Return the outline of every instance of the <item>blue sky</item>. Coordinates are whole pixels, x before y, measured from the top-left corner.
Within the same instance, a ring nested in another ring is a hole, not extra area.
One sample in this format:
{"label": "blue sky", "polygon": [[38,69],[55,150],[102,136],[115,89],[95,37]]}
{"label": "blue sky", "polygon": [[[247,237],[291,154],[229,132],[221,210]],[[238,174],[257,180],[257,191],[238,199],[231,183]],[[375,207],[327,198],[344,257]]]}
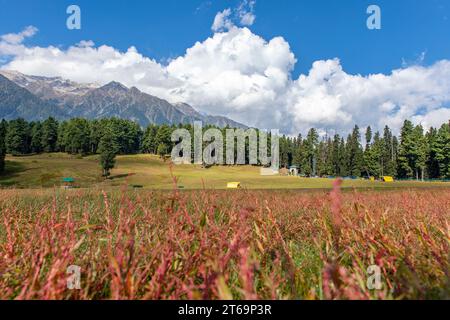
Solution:
{"label": "blue sky", "polygon": [[[381,72],[385,73],[402,66],[402,61],[414,62],[426,51],[424,63],[430,64],[438,60],[450,57],[450,2],[446,0],[344,0],[260,0],[255,6],[256,21],[252,27],[253,32],[267,39],[282,35],[289,43],[298,60],[294,75],[307,72],[315,60],[339,57],[347,72],[365,74]],[[124,51],[133,44],[141,52],[160,61],[181,55],[197,41],[205,39],[212,34],[210,27],[216,13],[228,7],[236,7],[240,1],[164,0],[132,0],[124,1],[94,0],[61,1],[49,0],[0,0],[0,34],[16,32],[28,25],[36,26],[41,31],[29,42],[41,45],[71,45],[82,40],[92,40],[97,44],[107,44]],[[82,10],[82,31],[72,31],[65,29],[66,9],[69,4],[78,4]],[[369,4],[378,4],[382,9],[382,31],[371,31],[366,28],[366,9]]]}
{"label": "blue sky", "polygon": [[[227,116],[237,121],[262,128],[277,128],[286,133],[295,134],[315,127],[322,131],[350,131],[354,124],[382,129],[386,124],[398,131],[406,118],[425,127],[439,126],[450,118],[450,2],[446,0],[226,0],[154,0],[150,1],[62,0],[0,0],[0,68],[16,70],[26,74],[46,76],[58,76],[80,82],[91,82],[101,85],[114,80],[173,102],[187,102],[202,112]],[[67,30],[66,25],[66,8],[74,3],[81,8],[81,30]],[[381,30],[369,30],[366,25],[367,9],[373,3],[381,8]]]}

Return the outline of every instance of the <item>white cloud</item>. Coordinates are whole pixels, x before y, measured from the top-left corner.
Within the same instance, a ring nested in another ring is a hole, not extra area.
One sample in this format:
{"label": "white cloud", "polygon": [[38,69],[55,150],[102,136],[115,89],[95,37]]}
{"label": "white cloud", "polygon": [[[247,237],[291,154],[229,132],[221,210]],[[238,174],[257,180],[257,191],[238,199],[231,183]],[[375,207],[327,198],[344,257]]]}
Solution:
{"label": "white cloud", "polygon": [[211,26],[212,31],[217,32],[219,31],[231,29],[234,25],[230,18],[231,14],[231,9],[228,8],[216,14],[212,27]]}
{"label": "white cloud", "polygon": [[223,113],[225,107],[227,115],[248,123],[253,122],[268,128],[272,121],[272,116],[265,114],[266,111],[280,105],[279,101],[289,84],[289,76],[296,61],[287,42],[282,38],[275,38],[268,42],[256,35],[246,28],[234,28],[225,33],[217,33],[212,37],[201,43],[196,44],[186,52],[184,56],[174,60],[166,67],[169,74],[184,81],[182,86],[173,91],[173,95],[179,100],[187,101],[206,111],[214,113]]}
{"label": "white cloud", "polygon": [[18,33],[13,33],[2,35],[0,38],[3,42],[10,44],[15,45],[22,43],[25,39],[26,38],[34,36],[38,30],[38,29],[32,26],[27,26],[22,32]]}
{"label": "white cloud", "polygon": [[239,16],[241,25],[245,26],[249,26],[253,25],[256,19],[256,17],[254,13],[254,8],[256,4],[256,0],[245,0],[240,3],[240,4],[237,10],[238,16]]}
{"label": "white cloud", "polygon": [[254,22],[256,18],[255,15],[249,12],[247,12],[241,16],[241,21],[240,19],[241,24],[245,26],[249,26],[253,25]]}
{"label": "white cloud", "polygon": [[209,38],[190,47],[184,55],[172,60],[166,66],[144,56],[131,46],[125,53],[106,45],[96,47],[92,41],[84,41],[68,48],[26,46],[22,43],[25,36],[19,41],[14,41],[14,37],[0,38],[0,57],[9,56],[11,61],[2,68],[15,70],[28,74],[48,76],[59,76],[80,82],[95,82],[102,84],[115,80],[172,101],[183,101],[191,104],[202,112],[225,115],[244,123],[262,128],[278,128],[289,134],[304,132],[313,126],[322,131],[332,131],[347,132],[355,123],[363,127],[368,125],[380,129],[386,124],[398,130],[406,118],[426,126],[437,126],[450,118],[448,106],[450,101],[450,60],[442,60],[428,67],[415,65],[395,70],[390,74],[354,75],[346,73],[338,59],[315,62],[308,74],[300,75],[299,79],[291,79],[296,60],[287,42],[280,36],[268,41],[244,28],[234,26],[225,31],[216,33]]}
{"label": "white cloud", "polygon": [[368,76],[352,75],[345,73],[338,59],[332,60],[315,62],[308,76],[303,75],[293,84],[291,105],[293,106],[296,119],[294,126],[300,130],[310,125],[322,124],[322,127],[332,129],[345,130],[356,123],[362,126],[371,125],[380,128],[386,124],[398,129],[404,120],[412,117],[419,112],[429,113],[436,109],[443,108],[450,100],[450,61],[445,60],[428,67],[415,66],[394,71],[389,75],[377,74]]}
{"label": "white cloud", "polygon": [[417,125],[417,124],[421,124],[425,129],[432,127],[439,127],[445,122],[448,120],[450,121],[450,108],[441,108],[439,109],[433,110],[428,113],[424,115],[417,115],[412,117],[412,121]]}
{"label": "white cloud", "polygon": [[229,8],[217,13],[214,19],[212,27],[211,26],[212,31],[217,32],[230,30],[238,24],[241,26],[249,26],[253,25],[256,19],[256,15],[254,13],[254,9],[256,4],[256,0],[242,0],[237,7],[233,9]]}
{"label": "white cloud", "polygon": [[13,45],[0,40],[0,57],[4,55],[13,56],[12,60],[1,68],[15,70],[27,74],[43,76],[59,76],[79,82],[104,84],[113,81],[118,81],[130,86],[137,86],[147,92],[166,98],[170,98],[167,94],[169,89],[179,84],[178,80],[169,76],[165,68],[153,59],[143,56],[132,46],[125,52],[121,52],[112,47],[104,45],[98,47],[91,41],[83,41],[64,50],[55,46],[44,47],[26,47],[21,44]]}
{"label": "white cloud", "polygon": [[426,50],[417,55],[414,61],[409,61],[404,58],[402,58],[402,67],[405,68],[410,66],[421,65],[425,62],[427,54],[427,50]]}
{"label": "white cloud", "polygon": [[94,47],[95,45],[95,43],[94,42],[90,40],[86,41],[87,40],[83,40],[79,42],[76,46],[81,47]]}

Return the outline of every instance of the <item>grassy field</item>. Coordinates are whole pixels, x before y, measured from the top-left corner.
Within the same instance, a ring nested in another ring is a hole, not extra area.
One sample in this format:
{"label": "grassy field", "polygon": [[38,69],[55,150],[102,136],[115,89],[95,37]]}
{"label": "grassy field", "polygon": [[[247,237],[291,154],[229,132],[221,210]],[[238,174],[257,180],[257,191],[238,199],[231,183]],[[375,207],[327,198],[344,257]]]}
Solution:
{"label": "grassy field", "polygon": [[[241,182],[243,189],[330,189],[333,181],[329,179],[316,179],[276,176],[270,177],[260,176],[258,167],[246,166],[214,167],[207,169],[192,165],[170,166],[169,162],[164,162],[154,155],[143,155],[121,156],[117,157],[117,166],[112,173],[112,178],[106,181],[100,177],[100,171],[97,156],[83,157],[72,156],[65,154],[44,154],[24,157],[7,157],[6,174],[0,177],[0,186],[15,188],[48,188],[61,185],[62,177],[74,177],[78,187],[99,187],[120,186],[126,183],[131,186],[135,185],[150,189],[173,189],[173,183],[172,173],[176,178],[178,185],[187,189],[225,189],[228,182]],[[370,189],[401,188],[450,187],[450,183],[406,182],[385,183],[360,180],[343,181],[343,188],[365,188]]]}
{"label": "grassy field", "polygon": [[[341,193],[337,186],[333,191],[299,192],[284,190],[198,191],[111,190],[103,192],[94,188],[71,190],[56,189],[0,190],[0,299],[248,299],[450,299],[449,264],[449,223],[450,189],[394,190],[390,192],[356,191]],[[67,288],[68,266],[78,266],[80,270],[80,291]],[[374,265],[380,268],[380,287],[376,290],[367,286],[369,267]]]}
{"label": "grassy field", "polygon": [[[0,283],[0,299],[432,299],[449,299],[450,189],[446,183],[401,182],[385,183],[359,180],[339,182],[326,179],[304,179],[293,177],[264,177],[259,175],[259,168],[247,166],[201,168],[197,166],[171,166],[153,155],[119,156],[112,179],[102,180],[97,157],[78,158],[63,154],[45,154],[26,157],[7,157],[7,173],[0,178]],[[70,290],[67,286],[67,268],[74,265],[81,269],[81,290]],[[382,286],[378,291],[367,287],[368,268],[373,265],[380,267]],[[74,177],[80,188],[69,190],[59,188],[63,177]],[[241,181],[244,190],[222,191],[230,181]],[[179,191],[173,187],[172,174],[184,189],[208,189]],[[141,185],[145,188],[134,189],[123,186]]]}

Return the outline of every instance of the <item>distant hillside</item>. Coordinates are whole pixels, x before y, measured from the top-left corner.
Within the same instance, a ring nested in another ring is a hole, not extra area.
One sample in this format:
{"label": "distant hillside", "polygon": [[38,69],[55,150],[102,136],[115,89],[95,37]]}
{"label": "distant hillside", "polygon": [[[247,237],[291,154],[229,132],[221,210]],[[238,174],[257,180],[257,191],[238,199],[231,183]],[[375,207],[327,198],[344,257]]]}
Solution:
{"label": "distant hillside", "polygon": [[19,118],[19,117],[24,118],[30,121],[41,120],[48,118],[50,115],[58,118],[62,118],[67,114],[56,105],[52,103],[44,101],[39,98],[20,86],[16,84],[0,74],[0,118],[8,120]]}
{"label": "distant hillside", "polygon": [[201,121],[207,124],[223,127],[247,128],[244,125],[222,116],[203,115],[187,104],[183,103],[172,104],[165,100],[142,92],[135,87],[129,88],[118,82],[112,82],[103,86],[92,84],[82,84],[56,77],[45,77],[25,75],[14,71],[0,71],[0,118],[11,119],[22,117],[29,121],[40,120],[53,116],[58,119],[66,119],[76,117],[84,117],[90,119],[96,119],[112,117],[116,117],[135,121],[144,127],[150,124],[168,124],[191,123],[195,121]]}

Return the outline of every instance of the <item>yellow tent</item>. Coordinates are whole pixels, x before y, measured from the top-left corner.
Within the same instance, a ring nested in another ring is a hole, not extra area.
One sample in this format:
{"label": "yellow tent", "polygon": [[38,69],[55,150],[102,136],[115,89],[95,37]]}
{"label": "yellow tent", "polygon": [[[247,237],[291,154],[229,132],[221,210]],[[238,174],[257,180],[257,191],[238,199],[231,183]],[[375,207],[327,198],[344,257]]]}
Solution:
{"label": "yellow tent", "polygon": [[383,176],[382,179],[383,182],[394,182],[394,178],[391,176]]}
{"label": "yellow tent", "polygon": [[227,188],[230,189],[240,189],[241,187],[241,183],[239,182],[230,182],[227,184]]}

